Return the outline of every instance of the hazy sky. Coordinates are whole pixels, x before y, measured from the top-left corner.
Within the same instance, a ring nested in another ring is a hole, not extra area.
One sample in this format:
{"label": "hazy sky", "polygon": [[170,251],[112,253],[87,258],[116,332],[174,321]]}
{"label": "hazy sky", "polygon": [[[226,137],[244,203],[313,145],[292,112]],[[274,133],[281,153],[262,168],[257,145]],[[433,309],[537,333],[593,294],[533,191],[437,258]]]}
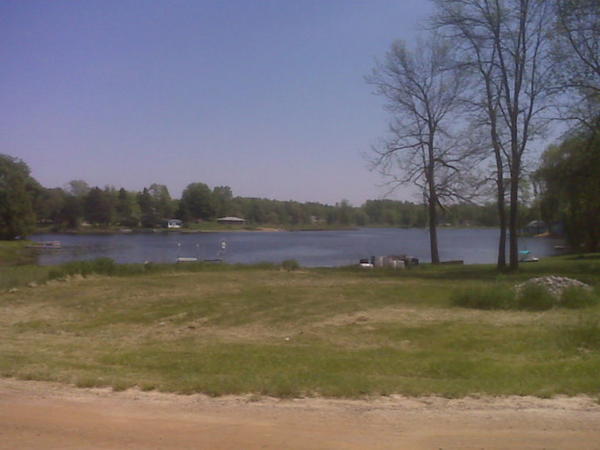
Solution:
{"label": "hazy sky", "polygon": [[[431,7],[426,0],[120,0],[116,1],[0,0],[0,152],[21,158],[30,165],[34,177],[46,187],[62,186],[71,179],[84,179],[91,185],[114,185],[136,191],[155,182],[167,185],[175,198],[189,182],[231,186],[235,195],[333,203],[346,198],[355,204],[384,195],[379,175],[369,172],[363,156],[385,131],[387,120],[382,101],[363,80],[394,39],[414,40]],[[390,198],[408,198],[400,192]]]}

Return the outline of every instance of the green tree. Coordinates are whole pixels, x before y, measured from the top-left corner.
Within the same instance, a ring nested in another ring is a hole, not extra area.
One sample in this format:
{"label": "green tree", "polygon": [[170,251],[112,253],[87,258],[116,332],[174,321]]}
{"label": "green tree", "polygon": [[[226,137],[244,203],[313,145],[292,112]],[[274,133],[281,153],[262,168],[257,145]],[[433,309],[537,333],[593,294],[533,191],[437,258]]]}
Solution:
{"label": "green tree", "polygon": [[0,239],[13,239],[19,236],[24,236],[33,231],[35,225],[36,219],[33,209],[33,191],[38,183],[30,177],[30,171],[28,166],[22,161],[16,158],[6,155],[0,154]]}
{"label": "green tree", "polygon": [[52,223],[56,225],[60,225],[60,213],[64,206],[67,194],[60,188],[54,188],[50,189],[42,188],[40,192],[37,196],[34,203],[34,209],[38,222],[43,223]]}
{"label": "green tree", "polygon": [[547,149],[542,158],[542,163],[536,174],[542,189],[541,207],[543,219],[547,222],[560,221],[564,223],[567,239],[574,248],[584,248],[589,252],[600,251],[600,136],[596,133],[586,131],[569,138],[557,146],[553,146]]}
{"label": "green tree", "polygon": [[83,217],[83,199],[77,197],[73,195],[67,194],[65,198],[63,206],[59,213],[58,220],[61,225],[65,225],[70,228],[77,229]]}
{"label": "green tree", "polygon": [[84,198],[84,210],[85,218],[89,223],[97,225],[108,226],[113,222],[114,216],[114,205],[109,190],[103,190],[97,187],[93,187]]}
{"label": "green tree", "polygon": [[66,185],[65,190],[66,192],[76,197],[81,198],[85,197],[89,193],[90,189],[88,183],[82,180],[72,180]]}
{"label": "green tree", "polygon": [[150,228],[155,226],[159,223],[160,219],[153,200],[148,189],[144,188],[137,196],[137,201],[139,206],[141,218],[141,222],[142,226]]}
{"label": "green tree", "polygon": [[139,225],[141,215],[140,208],[134,193],[127,192],[123,187],[118,191],[115,209],[117,222],[121,225],[133,227]]}
{"label": "green tree", "polygon": [[153,183],[148,190],[155,212],[158,217],[159,221],[162,220],[172,218],[174,211],[173,203],[167,186],[161,184]]}
{"label": "green tree", "polygon": [[184,220],[195,219],[209,220],[215,217],[215,211],[213,203],[212,193],[210,189],[205,183],[190,183],[184,190],[180,202],[180,215]]}
{"label": "green tree", "polygon": [[227,216],[231,214],[233,194],[231,188],[228,186],[217,186],[213,188],[213,198],[216,216],[221,217]]}

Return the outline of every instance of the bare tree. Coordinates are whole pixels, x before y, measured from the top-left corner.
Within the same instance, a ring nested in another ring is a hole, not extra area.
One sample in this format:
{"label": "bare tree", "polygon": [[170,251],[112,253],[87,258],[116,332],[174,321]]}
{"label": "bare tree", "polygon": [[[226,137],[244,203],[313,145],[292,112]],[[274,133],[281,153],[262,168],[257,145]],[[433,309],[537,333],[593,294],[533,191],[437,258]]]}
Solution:
{"label": "bare tree", "polygon": [[467,160],[464,149],[465,142],[452,133],[451,126],[459,122],[458,115],[461,105],[461,96],[468,83],[468,74],[454,64],[450,44],[434,35],[429,41],[420,41],[414,51],[410,51],[402,41],[395,42],[387,53],[383,62],[378,63],[367,81],[376,87],[375,93],[384,97],[387,101],[386,107],[392,114],[389,133],[380,146],[374,148],[373,166],[389,179],[393,186],[413,183],[421,189],[425,197],[428,213],[431,256],[432,263],[439,263],[437,231],[437,208],[442,206],[442,199],[460,195],[457,187],[461,182],[461,169]]}
{"label": "bare tree", "polygon": [[493,151],[494,167],[493,179],[496,185],[496,200],[498,212],[500,236],[499,235],[497,267],[502,270],[506,265],[506,237],[507,219],[506,212],[505,159],[499,121],[499,106],[500,92],[496,69],[498,56],[496,48],[486,29],[473,17],[466,16],[459,2],[436,0],[438,12],[434,19],[434,25],[438,28],[443,28],[452,40],[457,43],[462,59],[461,63],[470,68],[475,77],[479,80],[478,87],[469,99],[473,123],[486,127],[489,131],[489,142]]}
{"label": "bare tree", "polygon": [[592,131],[592,135],[597,132],[600,127],[600,0],[555,0],[556,27],[553,42],[552,56],[557,68],[554,72],[558,83],[558,87],[566,91],[569,95],[565,96],[566,101],[562,104],[563,118],[575,121]]}
{"label": "bare tree", "polygon": [[[547,59],[549,44],[548,33],[552,30],[553,14],[551,3],[544,0],[434,0],[438,13],[434,20],[436,26],[448,32],[461,48],[464,63],[475,68],[479,75],[482,92],[479,97],[479,109],[487,116],[493,152],[496,163],[496,177],[498,205],[501,222],[504,214],[504,166],[508,168],[510,195],[508,224],[509,236],[509,256],[511,269],[517,269],[519,261],[517,235],[519,204],[519,186],[522,175],[523,157],[528,148],[528,144],[542,133],[545,123],[542,114],[548,106],[550,81],[552,66]],[[502,267],[503,237],[501,233],[498,264]]]}

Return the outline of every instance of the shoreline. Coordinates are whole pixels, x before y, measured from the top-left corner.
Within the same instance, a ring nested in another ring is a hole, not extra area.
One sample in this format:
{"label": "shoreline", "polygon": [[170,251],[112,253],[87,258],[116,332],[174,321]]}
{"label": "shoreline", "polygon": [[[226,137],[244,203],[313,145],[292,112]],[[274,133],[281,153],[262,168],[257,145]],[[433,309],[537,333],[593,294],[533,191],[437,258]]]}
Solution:
{"label": "shoreline", "polygon": [[260,233],[264,233],[305,232],[348,231],[354,231],[364,227],[348,227],[318,228],[289,228],[291,229],[263,226],[265,227],[247,228],[218,228],[196,229],[192,228],[170,229],[159,228],[153,229],[114,229],[92,228],[87,228],[75,230],[74,229],[57,231],[51,230],[37,230],[27,237],[38,235],[55,235],[66,234],[73,235],[114,234],[118,235],[131,234],[175,233],[188,234],[215,233],[227,232]]}

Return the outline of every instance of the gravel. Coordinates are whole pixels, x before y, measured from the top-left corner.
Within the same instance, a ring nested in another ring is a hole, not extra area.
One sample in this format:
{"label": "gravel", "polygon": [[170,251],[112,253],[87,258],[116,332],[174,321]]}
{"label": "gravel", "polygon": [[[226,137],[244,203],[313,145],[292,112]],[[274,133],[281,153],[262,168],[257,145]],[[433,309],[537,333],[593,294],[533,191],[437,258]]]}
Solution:
{"label": "gravel", "polygon": [[515,286],[517,294],[526,286],[533,285],[540,285],[547,289],[550,294],[556,298],[560,298],[564,290],[571,287],[575,287],[589,290],[593,289],[590,286],[580,281],[566,277],[554,276],[541,277],[533,278]]}

